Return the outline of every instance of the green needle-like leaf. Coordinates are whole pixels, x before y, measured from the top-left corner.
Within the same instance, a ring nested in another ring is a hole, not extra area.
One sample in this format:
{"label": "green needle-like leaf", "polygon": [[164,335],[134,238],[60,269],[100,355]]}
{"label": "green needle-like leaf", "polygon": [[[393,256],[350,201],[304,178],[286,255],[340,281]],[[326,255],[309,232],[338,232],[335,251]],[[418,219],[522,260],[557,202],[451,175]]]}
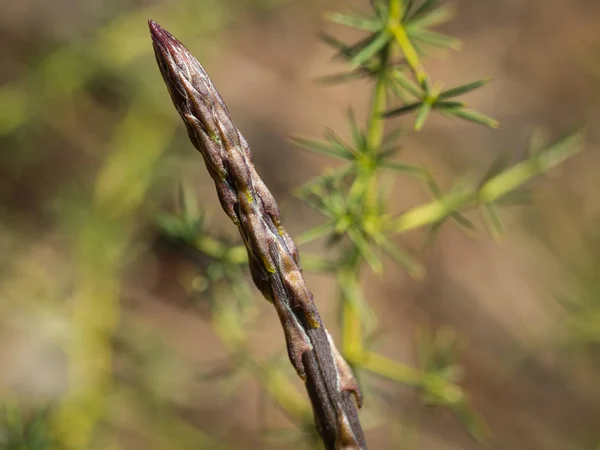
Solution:
{"label": "green needle-like leaf", "polygon": [[409,93],[395,80],[391,79],[389,83],[388,88],[389,92],[394,96],[398,98],[405,104],[411,103],[414,99],[414,96]]}
{"label": "green needle-like leaf", "polygon": [[449,115],[453,116],[469,121],[492,128],[498,128],[499,124],[496,120],[490,117],[478,112],[469,109],[463,108],[449,108],[442,111]]}
{"label": "green needle-like leaf", "polygon": [[418,109],[416,118],[414,126],[415,131],[420,131],[423,127],[428,117],[431,110],[431,104],[427,103],[422,103]]}
{"label": "green needle-like leaf", "polygon": [[382,115],[387,118],[399,116],[403,114],[406,114],[418,109],[422,103],[420,100],[419,102],[415,102],[386,112]]}
{"label": "green needle-like leaf", "polygon": [[425,250],[425,248],[430,248],[439,234],[443,225],[446,221],[446,219],[443,219],[433,224],[425,230],[425,235],[422,246]]}
{"label": "green needle-like leaf", "polygon": [[323,42],[332,47],[338,51],[334,58],[342,59],[348,61],[350,60],[358,53],[370,43],[372,39],[372,35],[367,36],[350,47],[343,42],[338,40],[334,37],[327,34],[321,34],[320,38]]}
{"label": "green needle-like leaf", "polygon": [[326,142],[297,136],[289,137],[296,145],[312,152],[323,154],[325,155],[348,160],[352,159],[352,154],[343,147]]}
{"label": "green needle-like leaf", "polygon": [[440,2],[440,0],[425,0],[414,13],[411,20],[413,20],[421,16],[437,7],[437,6]]}
{"label": "green needle-like leaf", "polygon": [[438,26],[451,20],[455,15],[455,8],[449,4],[444,5],[426,14],[420,14],[417,12],[410,19],[407,25],[407,29],[414,28],[426,28]]}
{"label": "green needle-like leaf", "polygon": [[358,29],[360,30],[373,32],[381,30],[383,27],[381,23],[378,19],[368,18],[343,14],[339,13],[328,13],[324,16],[327,21],[348,27]]}
{"label": "green needle-like leaf", "polygon": [[456,416],[465,427],[473,438],[481,444],[487,443],[491,435],[491,432],[485,422],[480,415],[473,411],[466,401],[464,401],[452,407],[452,409]]}
{"label": "green needle-like leaf", "polygon": [[354,158],[357,152],[353,147],[345,143],[341,137],[337,135],[334,131],[329,128],[327,128],[325,132],[325,138],[339,151],[344,153],[350,155],[350,158]]}
{"label": "green needle-like leaf", "polygon": [[357,149],[360,151],[366,149],[366,138],[364,134],[361,130],[356,120],[354,113],[351,108],[348,112],[348,118],[352,135],[352,140],[355,147]]}
{"label": "green needle-like leaf", "polygon": [[299,244],[304,244],[312,241],[327,235],[334,232],[335,226],[335,221],[330,221],[317,226],[307,231],[301,235],[297,239]]}
{"label": "green needle-like leaf", "polygon": [[434,104],[435,109],[436,109],[442,112],[444,111],[448,111],[452,114],[452,111],[457,109],[462,108],[465,106],[463,102],[457,101],[440,100],[439,97]]}
{"label": "green needle-like leaf", "polygon": [[326,196],[327,194],[323,186],[326,185],[334,185],[347,176],[352,173],[354,169],[354,165],[346,165],[333,169],[327,169],[325,174],[315,178],[295,189],[295,195],[300,198],[304,198],[311,195],[319,195]]}
{"label": "green needle-like leaf", "polygon": [[296,190],[297,197],[301,199],[307,203],[311,207],[327,217],[334,218],[334,216],[330,210],[326,205],[326,203],[323,197],[325,194],[320,195],[314,192],[316,183],[310,181],[308,184]]}
{"label": "green needle-like leaf", "polygon": [[370,267],[373,272],[378,273],[382,272],[382,264],[379,258],[374,251],[372,247],[365,238],[358,230],[350,228],[347,232],[348,236],[353,243],[364,258],[367,263]]}
{"label": "green needle-like leaf", "polygon": [[440,99],[446,99],[462,95],[480,88],[487,84],[491,79],[484,79],[476,81],[443,91],[439,96]]}
{"label": "green needle-like leaf", "polygon": [[451,215],[450,218],[462,228],[467,232],[473,234],[478,232],[477,226],[470,220],[463,215],[457,212]]}
{"label": "green needle-like leaf", "polygon": [[418,42],[434,47],[443,48],[447,48],[455,50],[459,50],[462,45],[461,41],[457,39],[444,34],[428,30],[413,30],[408,32],[408,36],[414,41],[413,46]]}
{"label": "green needle-like leaf", "polygon": [[358,67],[362,65],[377,54],[389,41],[391,37],[387,30],[384,30],[375,34],[374,34],[370,42],[361,50],[353,56],[350,62],[354,68]]}
{"label": "green needle-like leaf", "polygon": [[361,68],[353,71],[323,76],[316,79],[318,83],[327,85],[330,84],[338,84],[342,83],[356,80],[364,78],[370,76],[370,72],[366,70]]}
{"label": "green needle-like leaf", "polygon": [[381,167],[392,170],[396,172],[413,176],[418,177],[422,177],[425,170],[423,167],[419,166],[400,163],[397,162],[384,160],[380,165]]}
{"label": "green needle-like leaf", "polygon": [[319,33],[319,38],[321,41],[337,50],[341,51],[346,50],[350,47],[345,44],[345,43],[330,35],[325,33],[321,33],[320,35]]}
{"label": "green needle-like leaf", "polygon": [[406,76],[402,70],[397,69],[393,71],[393,79],[397,81],[399,85],[409,93],[415,97],[420,98],[424,94],[421,88]]}
{"label": "green needle-like leaf", "polygon": [[425,271],[424,267],[406,252],[400,249],[387,239],[385,239],[379,244],[382,250],[407,270],[411,277],[418,279],[423,278]]}
{"label": "green needle-like leaf", "polygon": [[404,5],[402,17],[402,22],[405,22],[407,17],[409,16],[414,5],[414,0],[404,0]]}
{"label": "green needle-like leaf", "polygon": [[501,238],[505,233],[503,224],[495,205],[490,203],[486,203],[481,206],[481,212],[484,222],[490,233],[493,238],[497,240]]}
{"label": "green needle-like leaf", "polygon": [[382,146],[388,146],[394,145],[397,139],[404,133],[403,129],[398,127],[398,128],[393,129],[386,134],[383,138],[382,141]]}
{"label": "green needle-like leaf", "polygon": [[424,174],[424,180],[427,187],[434,197],[435,198],[439,198],[442,196],[442,192],[439,186],[433,177],[429,172],[425,171]]}

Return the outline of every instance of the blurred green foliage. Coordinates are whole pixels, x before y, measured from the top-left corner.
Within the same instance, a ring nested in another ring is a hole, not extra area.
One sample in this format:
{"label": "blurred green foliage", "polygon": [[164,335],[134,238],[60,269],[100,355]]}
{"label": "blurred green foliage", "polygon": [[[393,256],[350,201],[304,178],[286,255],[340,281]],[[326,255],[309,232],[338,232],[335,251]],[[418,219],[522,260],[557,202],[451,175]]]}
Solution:
{"label": "blurred green foliage", "polygon": [[15,405],[5,407],[0,422],[0,448],[8,450],[49,450],[56,447],[47,424],[48,422],[48,410],[33,411],[32,413],[26,414],[23,409]]}
{"label": "blurred green foliage", "polygon": [[[0,162],[12,172],[1,184],[4,199],[11,199],[10,181],[20,189],[36,180],[21,180],[17,174],[45,160],[56,178],[68,179],[68,186],[44,187],[42,178],[37,189],[55,189],[52,205],[42,212],[42,221],[60,229],[59,244],[69,248],[68,258],[55,255],[56,242],[30,222],[36,219],[3,206],[1,247],[6,257],[0,263],[3,320],[12,326],[30,331],[48,317],[55,328],[39,331],[48,344],[64,350],[67,379],[58,404],[31,414],[26,406],[6,407],[0,425],[0,449],[92,448],[237,448],[245,438],[228,433],[235,420],[215,427],[186,413],[194,401],[184,390],[201,380],[205,387],[215,376],[224,402],[250,379],[260,386],[261,396],[278,406],[297,428],[264,427],[264,441],[245,443],[247,448],[277,445],[312,448],[319,446],[309,405],[284,358],[257,358],[249,347],[251,330],[260,326],[256,303],[247,279],[245,250],[240,243],[210,232],[213,227],[186,184],[179,187],[178,208],[171,214],[145,199],[150,189],[165,190],[163,174],[179,131],[155,66],[145,23],[149,16],[174,25],[183,42],[223,38],[242,12],[264,12],[281,2],[200,0],[140,8],[121,5],[111,19],[85,36],[71,37],[35,59],[29,69],[0,87],[0,135],[8,151],[0,154]],[[509,167],[507,155],[500,155],[483,176],[443,192],[429,169],[396,160],[402,129],[385,129],[393,121],[413,113],[410,128],[420,132],[434,113],[492,127],[498,126],[493,119],[471,109],[456,98],[486,84],[486,79],[449,88],[432,81],[422,61],[432,48],[458,49],[459,41],[434,30],[453,16],[448,4],[435,1],[373,1],[370,12],[362,14],[329,13],[328,20],[366,33],[351,45],[326,34],[323,39],[349,67],[349,71],[321,78],[326,84],[360,79],[373,81],[372,107],[364,126],[349,113],[350,143],[328,129],[324,142],[304,137],[292,138],[299,146],[339,159],[343,165],[300,186],[297,195],[325,217],[325,222],[301,235],[301,242],[326,237],[336,256],[303,254],[304,269],[330,275],[336,279],[343,352],[368,388],[372,375],[417,389],[424,404],[445,406],[456,414],[471,435],[483,442],[491,437],[481,417],[470,408],[468,395],[461,386],[463,371],[458,361],[459,340],[453,330],[424,331],[417,339],[417,368],[378,354],[374,337],[379,325],[362,286],[366,268],[381,273],[385,255],[419,279],[426,270],[416,256],[397,244],[397,235],[422,227],[433,238],[448,221],[471,233],[485,227],[495,238],[503,235],[502,206],[520,204],[527,197],[526,182],[578,152],[582,136],[574,133],[552,143],[534,143],[528,157]],[[187,286],[191,303],[204,314],[227,357],[225,366],[194,367],[153,332],[122,299],[127,267],[141,252],[139,235],[147,231],[147,216],[161,238],[192,261],[193,275]],[[572,264],[562,251],[556,256],[572,270],[574,287],[566,305],[569,342],[591,354],[599,341],[596,246],[590,246],[587,264]],[[432,200],[395,217],[389,212],[389,195],[380,179],[383,171],[410,176],[422,183]],[[72,175],[62,157],[52,165],[54,150],[42,144],[51,136],[56,139],[68,158],[83,159],[91,184]],[[375,429],[387,413],[368,407],[362,416],[366,429]],[[199,47],[201,60],[219,52],[219,45]],[[367,395],[378,396],[378,389],[367,389]],[[52,249],[45,254],[32,245]]]}

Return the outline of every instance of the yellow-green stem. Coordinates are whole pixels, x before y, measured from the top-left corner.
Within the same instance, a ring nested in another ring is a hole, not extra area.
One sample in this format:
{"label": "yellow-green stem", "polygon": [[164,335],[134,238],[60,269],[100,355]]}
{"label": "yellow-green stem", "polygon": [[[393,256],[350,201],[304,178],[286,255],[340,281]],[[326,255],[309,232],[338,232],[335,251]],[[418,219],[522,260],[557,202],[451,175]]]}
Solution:
{"label": "yellow-green stem", "polygon": [[387,67],[389,48],[381,58],[381,67],[377,77],[372,99],[371,108],[367,125],[367,148],[369,152],[373,152],[377,151],[381,144],[383,138],[384,124],[384,119],[382,115],[386,108],[387,72]]}
{"label": "yellow-green stem", "polygon": [[[372,97],[371,107],[367,123],[366,145],[369,153],[374,154],[380,148],[384,133],[384,119],[382,115],[386,108],[387,82],[387,66],[391,49],[388,44],[380,56],[380,67]],[[360,314],[356,304],[348,299],[342,290],[341,295],[342,321],[342,347],[344,355],[352,362],[354,356],[361,354],[363,350],[362,322]],[[373,172],[360,175],[368,178],[366,194],[362,196],[366,212],[372,208],[377,200],[377,178]],[[353,251],[352,262],[346,269],[357,281],[361,260]],[[364,181],[359,179],[355,182],[354,186],[365,186]],[[351,190],[350,195],[354,195]]]}
{"label": "yellow-green stem", "polygon": [[360,311],[356,302],[351,299],[349,293],[359,288],[358,284],[360,260],[355,250],[353,250],[352,261],[347,267],[339,271],[338,278],[338,282],[345,287],[340,290],[341,294],[342,314],[342,346],[344,354],[350,364],[354,364],[359,359],[363,352],[362,323]]}
{"label": "yellow-green stem", "polygon": [[362,368],[380,376],[404,384],[423,389],[426,392],[449,404],[456,404],[463,400],[464,394],[462,389],[457,385],[448,381],[437,375],[424,373],[414,368],[402,364],[378,354],[369,352],[364,354],[359,362]]}
{"label": "yellow-green stem", "polygon": [[150,182],[155,164],[171,138],[174,130],[173,123],[160,116],[149,117],[147,105],[140,97],[133,101],[128,113],[117,129],[112,144],[112,152],[98,177],[95,187],[93,206],[77,237],[75,256],[77,264],[73,301],[71,334],[67,350],[68,362],[69,389],[53,420],[55,434],[66,448],[83,449],[89,446],[96,424],[105,417],[107,401],[112,388],[112,336],[119,322],[119,299],[121,266],[129,240],[134,215]]}
{"label": "yellow-green stem", "polygon": [[421,84],[425,80],[426,74],[420,61],[419,57],[406,32],[402,19],[405,7],[402,0],[390,0],[390,11],[388,29],[394,36],[408,64],[413,71],[417,80]]}

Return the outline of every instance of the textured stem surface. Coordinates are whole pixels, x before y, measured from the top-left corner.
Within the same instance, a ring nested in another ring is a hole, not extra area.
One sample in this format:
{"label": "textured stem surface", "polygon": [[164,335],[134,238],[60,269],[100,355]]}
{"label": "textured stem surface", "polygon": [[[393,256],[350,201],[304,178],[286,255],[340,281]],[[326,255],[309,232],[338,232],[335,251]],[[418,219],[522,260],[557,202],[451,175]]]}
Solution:
{"label": "textured stem surface", "polygon": [[289,358],[300,377],[304,380],[313,408],[317,428],[327,449],[367,449],[353,396],[360,408],[362,401],[360,390],[351,369],[336,348],[330,335],[324,326],[302,275],[296,246],[281,224],[278,207],[272,195],[256,171],[248,144],[232,121],[225,103],[202,66],[179,41],[153,21],[149,22],[157,62],[174,104],[185,124],[192,143],[202,154],[208,171],[215,183],[217,194],[224,211],[238,228],[248,252],[250,272],[257,287],[267,299],[273,303],[283,327]]}

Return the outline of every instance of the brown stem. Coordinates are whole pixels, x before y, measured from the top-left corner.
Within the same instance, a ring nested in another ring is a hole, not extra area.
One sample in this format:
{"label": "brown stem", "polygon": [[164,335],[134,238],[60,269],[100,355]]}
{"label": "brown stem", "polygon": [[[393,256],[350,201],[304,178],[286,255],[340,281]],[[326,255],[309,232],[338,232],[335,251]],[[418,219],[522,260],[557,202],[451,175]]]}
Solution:
{"label": "brown stem", "polygon": [[274,198],[256,171],[248,144],[232,121],[225,103],[202,66],[178,40],[152,20],[149,23],[157,62],[174,104],[185,124],[191,141],[203,156],[207,169],[215,184],[218,197],[225,212],[238,228],[247,249],[250,269],[254,283],[266,298],[273,303],[281,322],[291,363],[305,383],[313,408],[317,428],[327,449],[367,449],[352,394],[360,408],[362,402],[360,390],[351,369],[338,352],[320,317],[301,272],[298,252],[294,243],[281,224],[279,210]]}

